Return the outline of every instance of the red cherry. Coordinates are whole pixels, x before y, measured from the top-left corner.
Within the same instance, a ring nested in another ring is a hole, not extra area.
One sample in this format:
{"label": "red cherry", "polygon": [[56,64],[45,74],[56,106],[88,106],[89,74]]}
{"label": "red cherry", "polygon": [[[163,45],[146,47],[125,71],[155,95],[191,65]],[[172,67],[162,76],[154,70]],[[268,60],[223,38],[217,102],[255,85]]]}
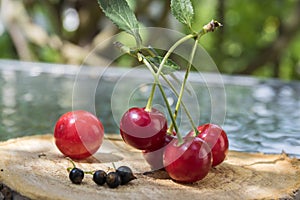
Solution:
{"label": "red cherry", "polygon": [[163,154],[166,147],[175,137],[172,135],[166,134],[165,138],[165,142],[163,146],[160,149],[151,151],[152,150],[146,150],[142,151],[142,154],[144,158],[150,166],[152,170],[158,170],[164,168],[163,161]]}
{"label": "red cherry", "polygon": [[226,157],[228,152],[229,144],[227,136],[225,132],[222,128],[217,125],[213,124],[205,124],[197,127],[197,129],[201,133],[197,136],[207,142],[211,149],[213,158],[213,162],[212,166],[216,166],[220,164],[224,161]]}
{"label": "red cherry", "polygon": [[178,182],[186,183],[190,183],[198,181],[204,178],[208,173],[211,167],[212,161],[212,157],[210,149],[208,145],[201,139],[197,137],[188,137],[183,138],[183,144],[178,144],[178,139],[172,140],[169,145],[167,145],[164,153],[163,160],[165,168],[169,175],[172,179]]}
{"label": "red cherry", "polygon": [[69,157],[73,159],[83,159],[88,157],[95,153],[98,150],[102,143],[104,135],[104,130],[103,126],[101,122],[97,117],[87,111],[81,110],[74,111],[68,112],[61,116],[57,122],[55,127],[54,134],[55,143],[57,147],[64,155]]}
{"label": "red cherry", "polygon": [[134,107],[125,112],[121,119],[120,124],[120,133],[125,143],[126,143],[137,149],[144,150],[156,150],[160,148],[164,145],[167,128],[167,121],[164,114],[154,108],[151,109],[151,111],[146,111],[145,108],[140,108]]}

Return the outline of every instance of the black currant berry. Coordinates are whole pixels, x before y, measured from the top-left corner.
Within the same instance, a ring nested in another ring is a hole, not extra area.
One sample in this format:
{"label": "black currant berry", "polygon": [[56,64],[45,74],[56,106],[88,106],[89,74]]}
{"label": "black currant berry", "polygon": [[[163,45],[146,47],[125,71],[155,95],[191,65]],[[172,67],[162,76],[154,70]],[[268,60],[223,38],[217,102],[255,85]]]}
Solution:
{"label": "black currant berry", "polygon": [[84,177],[84,172],[80,169],[75,167],[75,168],[72,169],[69,174],[69,178],[72,182],[72,183],[76,184],[80,184],[82,181]]}
{"label": "black currant berry", "polygon": [[121,183],[121,178],[117,172],[109,172],[107,175],[106,179],[106,183],[110,188],[114,188],[118,187]]}
{"label": "black currant berry", "polygon": [[93,180],[96,184],[101,185],[103,185],[106,181],[107,173],[105,171],[101,170],[98,170],[94,172],[93,176]]}
{"label": "black currant berry", "polygon": [[122,167],[119,167],[116,171],[119,175],[121,178],[121,185],[122,185],[126,184],[132,180],[136,179],[136,178],[133,174],[131,169],[129,167],[125,166],[120,166]]}

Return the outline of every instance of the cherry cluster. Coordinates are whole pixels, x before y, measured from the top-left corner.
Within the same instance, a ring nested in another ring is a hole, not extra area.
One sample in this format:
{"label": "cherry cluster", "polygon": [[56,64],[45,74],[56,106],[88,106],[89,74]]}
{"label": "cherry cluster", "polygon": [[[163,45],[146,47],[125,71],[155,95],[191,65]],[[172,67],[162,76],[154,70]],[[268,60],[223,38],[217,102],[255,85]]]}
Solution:
{"label": "cherry cluster", "polygon": [[[209,123],[198,126],[194,124],[193,120],[182,99],[189,74],[191,70],[193,61],[199,40],[203,35],[209,32],[213,32],[216,28],[222,26],[219,22],[212,20],[199,31],[194,31],[180,39],[171,46],[164,56],[160,56],[158,51],[150,46],[146,47],[142,45],[141,37],[136,37],[137,41],[137,48],[130,48],[119,42],[115,42],[115,46],[125,53],[136,58],[148,68],[154,79],[151,92],[145,107],[133,107],[128,109],[122,116],[119,125],[121,135],[124,142],[136,149],[141,150],[145,159],[153,169],[165,169],[173,180],[184,183],[190,183],[198,181],[204,178],[208,173],[211,168],[220,164],[225,160],[228,150],[228,139],[224,130],[219,126],[215,124]],[[83,159],[93,154],[98,150],[102,143],[104,132],[102,124],[98,118],[92,114],[85,111],[76,110],[63,115],[56,124],[54,133],[55,143],[59,150],[66,156],[76,159]],[[180,68],[170,57],[177,47],[190,39],[194,39],[194,42],[186,68],[185,76],[181,84],[179,93],[165,75],[170,75],[173,71]],[[191,130],[183,137],[179,130],[176,122],[176,118],[180,107],[183,108],[191,124]],[[165,103],[171,123],[169,125],[165,114],[152,106],[156,87],[159,89]],[[175,110],[171,109],[165,92],[161,83],[161,77],[167,83],[177,97],[177,101]],[[178,1],[176,5],[181,6],[189,1]],[[120,4],[112,4],[108,5],[113,7]],[[119,1],[123,2],[125,7],[129,9],[125,4],[125,1]],[[175,5],[174,9],[178,9]],[[108,9],[112,11],[116,9]]]}
{"label": "cherry cluster", "polygon": [[[145,52],[140,50],[136,51],[132,50],[119,42],[116,46],[122,50],[127,49],[125,52],[133,57],[137,57],[139,62],[143,63],[149,70],[153,76],[154,80],[149,98],[145,107],[135,107],[131,108],[124,113],[120,121],[120,133],[125,143],[137,149],[141,150],[146,160],[154,170],[164,168],[172,179],[178,182],[186,183],[190,183],[198,181],[204,178],[208,173],[211,168],[216,166],[223,162],[228,152],[228,139],[224,130],[219,126],[215,124],[209,123],[198,126],[196,126],[187,108],[182,100],[188,77],[191,70],[193,61],[198,45],[199,39],[205,34],[213,31],[222,25],[219,22],[212,20],[198,32],[192,31],[192,33],[183,37],[174,43],[168,50],[162,58],[154,48],[142,47]],[[176,69],[180,68],[170,57],[176,48],[189,39],[194,39],[194,44],[191,50],[183,81],[177,79],[181,86],[178,92],[166,75],[163,69]],[[179,130],[176,120],[180,106],[184,109],[191,125],[191,130],[183,137]],[[169,125],[164,113],[152,107],[154,93],[157,86],[162,96],[171,122]],[[161,78],[166,82],[173,93],[177,96],[177,100],[175,110],[172,110],[165,92],[161,83]],[[178,6],[182,6],[185,2],[178,1]],[[177,9],[175,5],[174,9]]]}
{"label": "cherry cluster", "polygon": [[167,133],[167,121],[162,113],[153,108],[149,111],[146,111],[145,108],[130,108],[123,116],[121,120],[120,127],[121,136],[126,143],[137,149],[141,150],[146,161],[147,161],[153,170],[164,168],[172,179],[178,182],[191,183],[203,179],[208,173],[210,169],[222,163],[225,159],[228,152],[228,139],[226,133],[220,126],[210,123],[198,126],[196,131],[190,131],[180,142],[174,131],[171,135]]}

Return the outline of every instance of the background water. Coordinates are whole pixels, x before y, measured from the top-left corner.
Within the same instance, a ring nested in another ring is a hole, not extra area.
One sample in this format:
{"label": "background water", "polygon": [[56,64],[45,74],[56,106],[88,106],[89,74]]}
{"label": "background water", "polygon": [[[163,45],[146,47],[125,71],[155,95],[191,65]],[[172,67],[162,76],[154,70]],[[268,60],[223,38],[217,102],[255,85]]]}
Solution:
{"label": "background water", "polygon": [[[119,132],[117,123],[122,113],[130,106],[144,106],[150,91],[152,79],[145,70],[141,69],[132,70],[111,68],[107,69],[91,67],[77,68],[79,67],[36,63],[30,63],[2,60],[0,64],[0,140],[5,140],[16,137],[28,135],[52,133],[56,121],[62,114],[75,108],[82,108],[95,113],[103,123],[107,134]],[[245,151],[250,152],[279,153],[283,151],[289,154],[300,158],[300,82],[283,82],[276,80],[261,80],[249,77],[221,76],[214,74],[203,74],[195,73],[190,76],[189,92],[185,96],[189,97],[183,101],[191,111],[197,123],[215,122],[221,125],[228,134],[231,150]],[[183,112],[180,112],[180,130],[184,133],[188,131],[190,127]],[[166,113],[165,106],[158,91],[153,105]],[[173,108],[176,97],[166,85],[166,91]]]}

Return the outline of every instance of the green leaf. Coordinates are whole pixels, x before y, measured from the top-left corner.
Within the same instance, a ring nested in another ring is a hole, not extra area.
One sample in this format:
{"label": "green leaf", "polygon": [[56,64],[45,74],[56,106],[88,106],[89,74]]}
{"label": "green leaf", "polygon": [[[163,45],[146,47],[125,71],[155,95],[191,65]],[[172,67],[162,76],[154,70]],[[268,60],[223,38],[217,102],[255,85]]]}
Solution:
{"label": "green leaf", "polygon": [[194,17],[194,11],[193,6],[190,0],[171,0],[171,11],[174,17],[180,22],[191,27],[192,22]]}
{"label": "green leaf", "polygon": [[141,37],[138,30],[139,28],[139,24],[136,17],[134,13],[130,8],[126,0],[98,0],[100,7],[108,18],[116,25],[121,29],[125,31],[134,36],[135,40],[137,41],[138,45],[141,43]]}
{"label": "green leaf", "polygon": [[[179,70],[180,68],[173,60],[169,59],[165,62],[165,63],[162,70],[162,73],[166,75],[173,73],[175,71]],[[148,60],[152,63],[158,68],[163,59],[163,57],[161,56],[158,56],[154,57],[148,57]],[[154,71],[157,71],[157,69],[154,69]]]}

